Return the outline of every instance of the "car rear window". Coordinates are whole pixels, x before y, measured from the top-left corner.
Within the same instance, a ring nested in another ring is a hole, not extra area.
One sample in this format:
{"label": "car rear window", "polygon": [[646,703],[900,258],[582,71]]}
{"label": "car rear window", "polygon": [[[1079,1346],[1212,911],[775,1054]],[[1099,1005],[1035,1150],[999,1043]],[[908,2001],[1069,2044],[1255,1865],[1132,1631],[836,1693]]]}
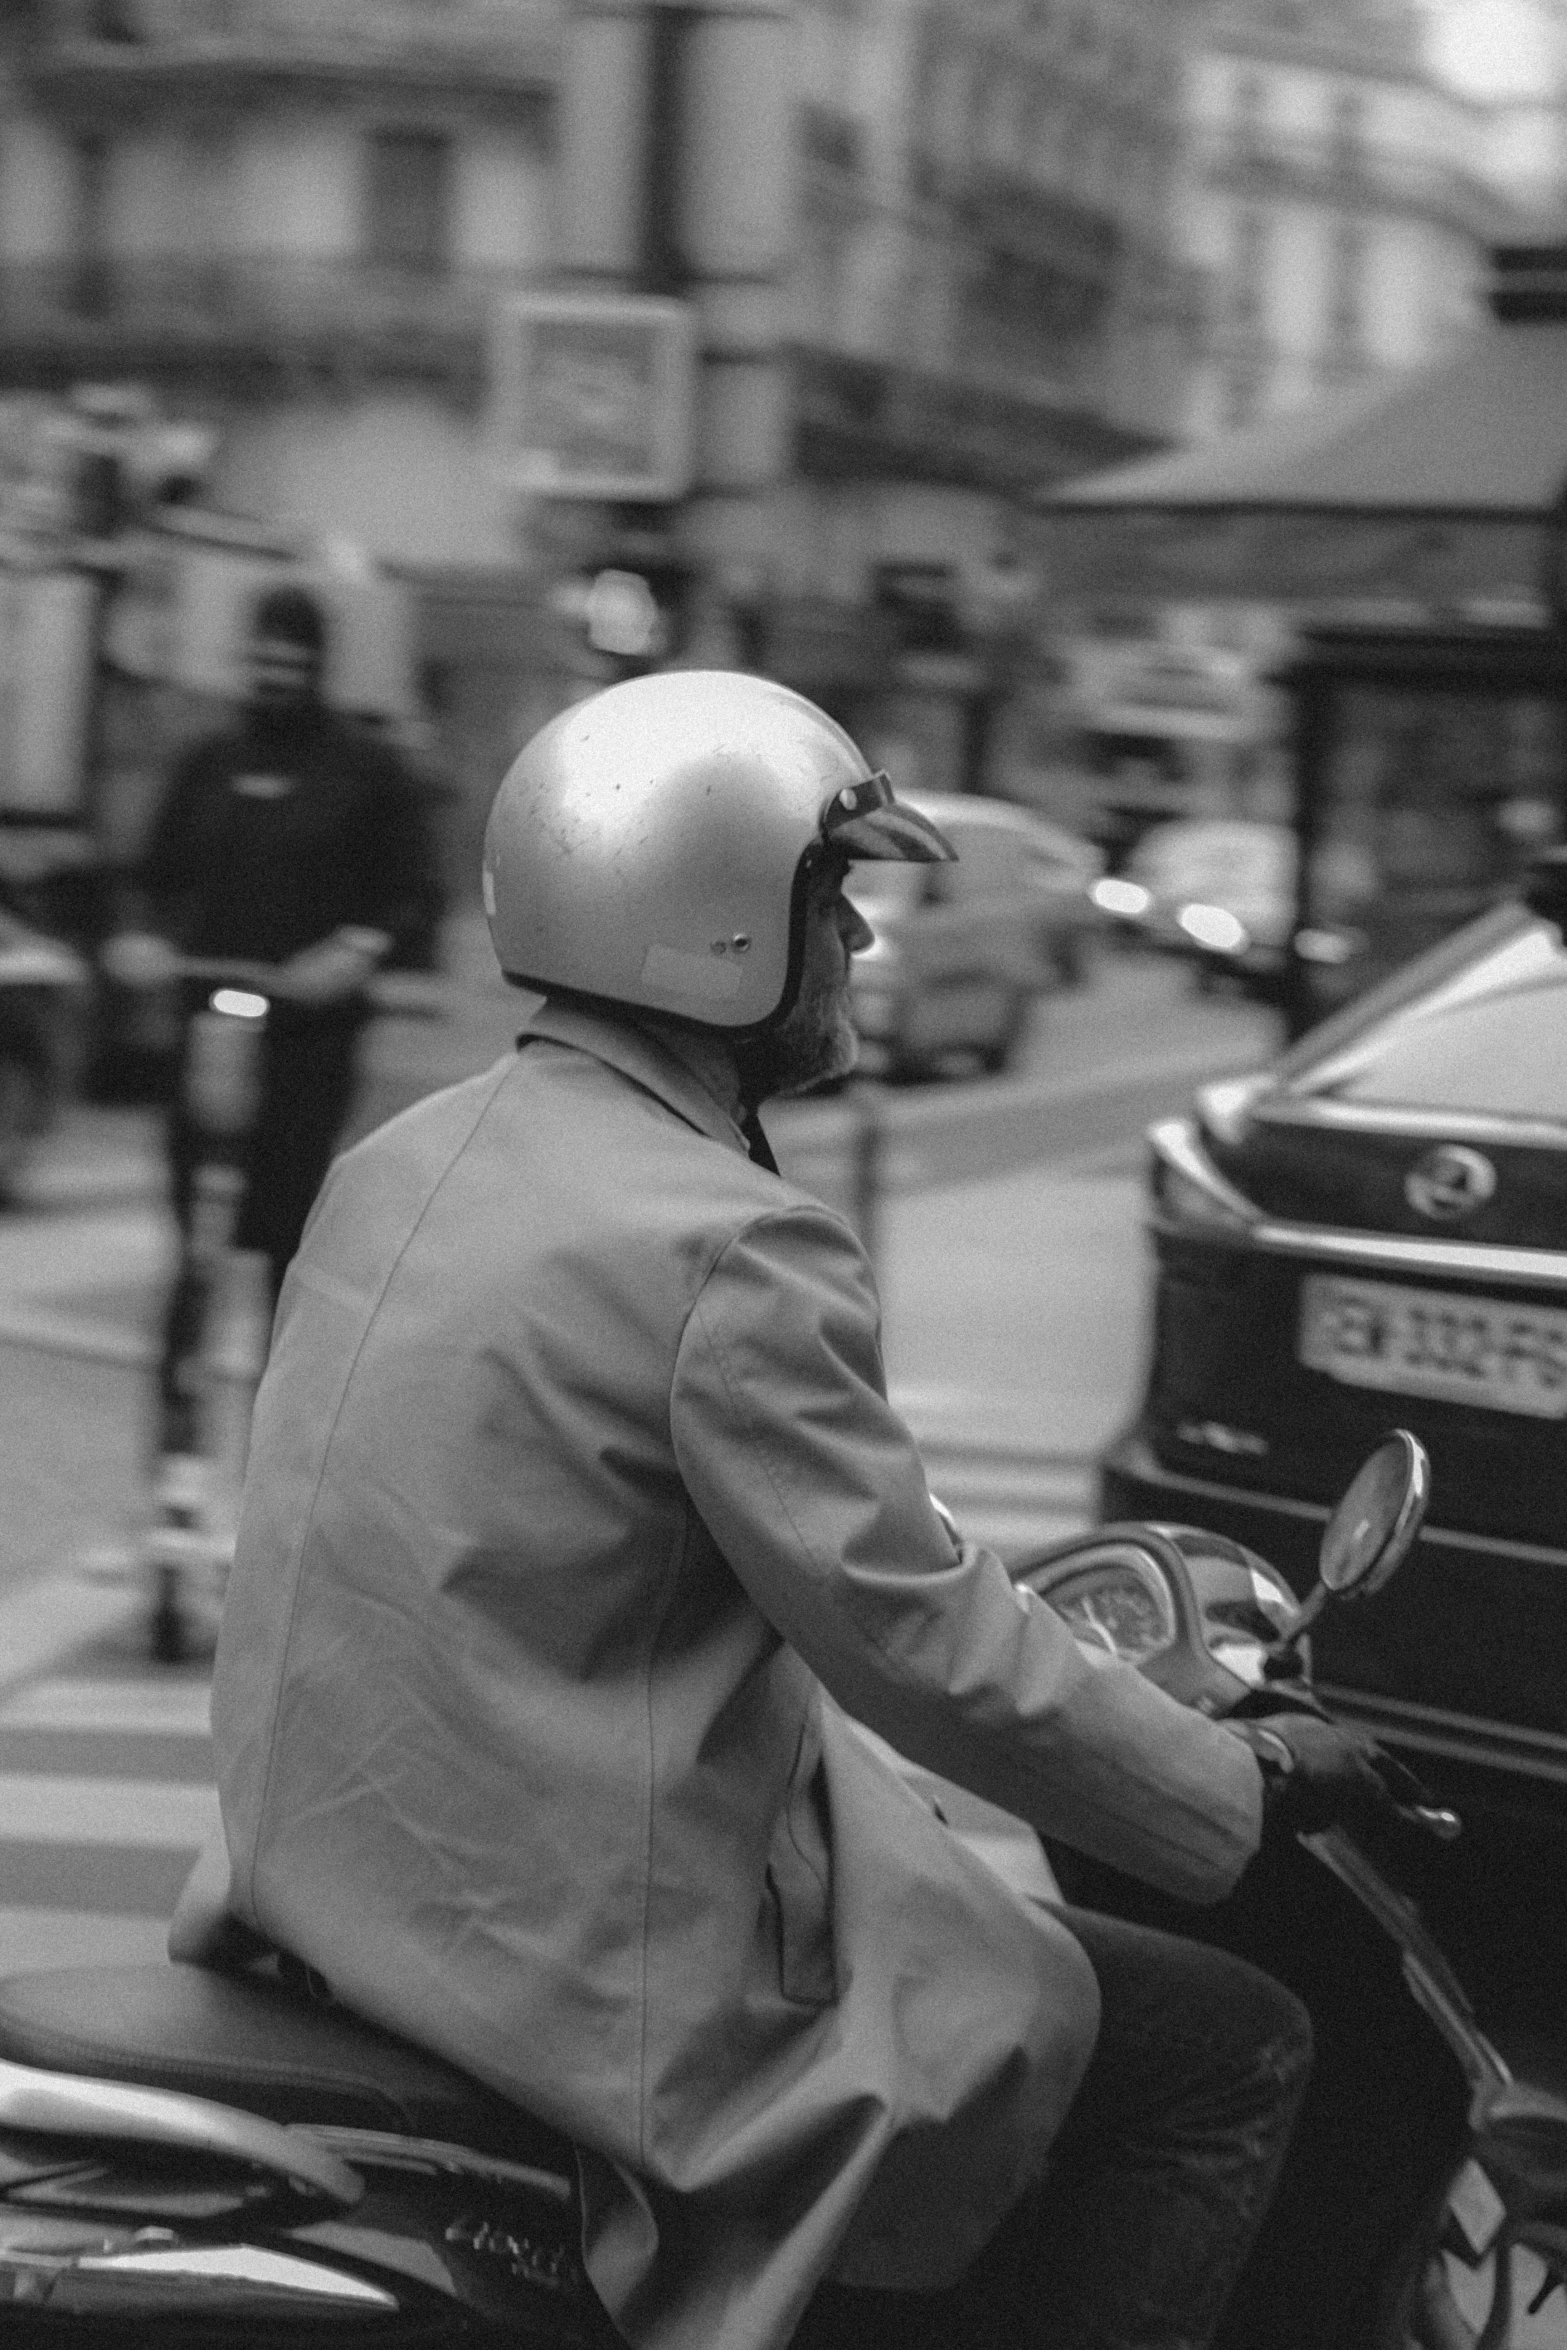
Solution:
{"label": "car rear window", "polygon": [[1513,905],[1486,916],[1410,967],[1298,1048],[1281,1072],[1288,1092],[1357,1104],[1530,1118],[1567,1126],[1567,947],[1556,925]]}

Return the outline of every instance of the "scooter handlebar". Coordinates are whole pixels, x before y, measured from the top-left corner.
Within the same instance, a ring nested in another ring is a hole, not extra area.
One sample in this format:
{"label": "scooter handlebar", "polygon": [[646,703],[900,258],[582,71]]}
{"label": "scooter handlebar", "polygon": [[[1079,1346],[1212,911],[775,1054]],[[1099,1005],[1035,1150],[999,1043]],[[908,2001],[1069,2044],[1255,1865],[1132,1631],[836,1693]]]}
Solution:
{"label": "scooter handlebar", "polygon": [[1412,1769],[1399,1758],[1378,1745],[1375,1756],[1375,1766],[1401,1820],[1443,1842],[1455,1841],[1462,1834],[1462,1820],[1453,1810],[1437,1801]]}

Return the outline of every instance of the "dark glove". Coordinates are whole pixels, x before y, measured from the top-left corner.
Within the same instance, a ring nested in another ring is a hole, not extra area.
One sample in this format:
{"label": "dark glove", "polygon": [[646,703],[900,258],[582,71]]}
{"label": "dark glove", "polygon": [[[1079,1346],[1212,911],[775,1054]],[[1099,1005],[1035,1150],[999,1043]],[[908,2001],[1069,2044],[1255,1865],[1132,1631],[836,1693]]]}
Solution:
{"label": "dark glove", "polygon": [[1397,1807],[1387,1779],[1388,1762],[1367,1734],[1308,1713],[1284,1712],[1253,1720],[1231,1720],[1224,1725],[1254,1750],[1264,1780],[1264,1829],[1267,1836],[1314,1833],[1336,1825],[1364,1830],[1386,1825],[1397,1817]]}

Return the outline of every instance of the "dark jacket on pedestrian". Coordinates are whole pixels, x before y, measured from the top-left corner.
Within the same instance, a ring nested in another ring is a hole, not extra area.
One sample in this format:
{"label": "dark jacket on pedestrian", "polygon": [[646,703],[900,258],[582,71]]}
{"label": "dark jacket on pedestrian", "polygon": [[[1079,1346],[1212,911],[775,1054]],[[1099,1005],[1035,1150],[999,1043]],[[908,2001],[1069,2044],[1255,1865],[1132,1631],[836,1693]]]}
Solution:
{"label": "dark jacket on pedestrian", "polygon": [[276,963],[348,926],[387,932],[393,943],[386,961],[408,965],[429,963],[441,911],[442,889],[424,787],[369,729],[317,704],[292,716],[285,731],[247,721],[191,744],[175,765],[138,870],[154,927],[189,955]]}

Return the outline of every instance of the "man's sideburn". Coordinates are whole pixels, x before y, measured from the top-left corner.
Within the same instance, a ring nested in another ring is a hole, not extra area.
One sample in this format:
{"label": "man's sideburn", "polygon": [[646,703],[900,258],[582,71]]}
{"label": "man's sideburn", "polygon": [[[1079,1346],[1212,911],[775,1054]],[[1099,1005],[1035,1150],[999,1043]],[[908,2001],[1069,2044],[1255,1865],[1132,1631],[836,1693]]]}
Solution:
{"label": "man's sideburn", "polygon": [[[743,1098],[752,1106],[849,1075],[859,1058],[859,1040],[849,1013],[849,949],[843,951],[841,969],[813,971],[813,960],[825,957],[829,950],[814,935],[816,925],[826,921],[840,938],[838,908],[842,875],[816,880],[807,919],[811,927],[800,991],[792,1008],[778,1028],[736,1054]],[[829,904],[820,902],[823,890],[828,892]]]}

